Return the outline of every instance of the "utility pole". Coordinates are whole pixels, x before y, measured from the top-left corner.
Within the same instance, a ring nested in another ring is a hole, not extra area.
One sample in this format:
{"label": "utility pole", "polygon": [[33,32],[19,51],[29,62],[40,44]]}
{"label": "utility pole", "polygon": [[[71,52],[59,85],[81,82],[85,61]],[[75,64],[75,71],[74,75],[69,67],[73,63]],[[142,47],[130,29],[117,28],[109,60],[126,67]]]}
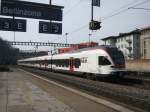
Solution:
{"label": "utility pole", "polygon": [[13,38],[14,36],[14,43],[16,41],[15,36],[16,38],[15,29],[15,17],[13,13],[13,27],[14,33]]}
{"label": "utility pole", "polygon": [[13,38],[14,36],[14,43],[16,41],[15,37],[16,39],[15,28],[15,12],[13,10],[13,27],[14,33]]}
{"label": "utility pole", "polygon": [[102,23],[98,21],[95,21],[94,18],[94,6],[99,7],[100,7],[100,0],[91,0],[91,20],[89,24],[89,29],[93,31],[94,30],[99,30],[101,28],[100,24]]}
{"label": "utility pole", "polygon": [[52,0],[49,0],[49,5],[51,5],[52,4]]}
{"label": "utility pole", "polygon": [[[51,73],[53,71],[52,67],[53,61],[52,63],[53,53],[51,49],[51,62],[50,60],[51,64]],[[52,0],[49,0],[49,5],[53,4],[52,3]],[[50,20],[50,22],[51,22],[51,21]],[[55,47],[54,48],[55,50]]]}
{"label": "utility pole", "polygon": [[93,21],[93,8],[94,10],[93,4],[93,0],[91,0],[91,21]]}

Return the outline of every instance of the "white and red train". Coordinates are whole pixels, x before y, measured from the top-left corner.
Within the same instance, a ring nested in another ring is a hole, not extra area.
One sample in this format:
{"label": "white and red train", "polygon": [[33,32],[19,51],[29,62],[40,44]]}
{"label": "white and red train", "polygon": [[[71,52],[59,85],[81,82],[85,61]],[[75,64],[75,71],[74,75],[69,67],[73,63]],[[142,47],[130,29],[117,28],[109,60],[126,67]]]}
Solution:
{"label": "white and red train", "polygon": [[99,46],[97,47],[87,48],[81,49],[74,51],[66,53],[52,55],[37,57],[19,60],[18,61],[18,65],[28,66],[31,67],[35,67],[45,69],[51,69],[55,71],[68,72],[75,73],[79,73],[83,75],[100,76],[122,76],[125,70],[125,60],[122,52],[115,47],[107,46]]}

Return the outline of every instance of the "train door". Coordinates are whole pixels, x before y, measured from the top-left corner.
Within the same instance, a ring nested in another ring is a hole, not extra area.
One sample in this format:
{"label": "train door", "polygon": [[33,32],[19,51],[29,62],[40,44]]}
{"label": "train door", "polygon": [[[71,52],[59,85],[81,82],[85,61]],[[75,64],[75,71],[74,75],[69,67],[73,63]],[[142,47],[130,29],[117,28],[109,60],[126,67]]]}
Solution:
{"label": "train door", "polygon": [[45,70],[47,68],[48,64],[48,63],[47,59],[44,60]]}
{"label": "train door", "polygon": [[69,60],[69,69],[70,71],[74,71],[74,58],[72,56]]}

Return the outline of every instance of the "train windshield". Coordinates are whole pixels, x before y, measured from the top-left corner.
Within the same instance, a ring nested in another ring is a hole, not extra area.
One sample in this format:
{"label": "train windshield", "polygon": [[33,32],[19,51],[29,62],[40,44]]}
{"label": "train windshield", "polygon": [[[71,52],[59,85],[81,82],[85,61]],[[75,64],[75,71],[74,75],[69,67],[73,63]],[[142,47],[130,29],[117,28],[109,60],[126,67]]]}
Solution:
{"label": "train windshield", "polygon": [[111,65],[111,63],[107,58],[103,56],[99,56],[98,59],[99,60],[98,63],[100,65],[105,65],[103,66],[107,65]]}
{"label": "train windshield", "polygon": [[124,64],[125,61],[123,53],[116,48],[112,48],[107,50],[109,51],[108,52],[112,59],[113,59],[114,63],[120,65]]}

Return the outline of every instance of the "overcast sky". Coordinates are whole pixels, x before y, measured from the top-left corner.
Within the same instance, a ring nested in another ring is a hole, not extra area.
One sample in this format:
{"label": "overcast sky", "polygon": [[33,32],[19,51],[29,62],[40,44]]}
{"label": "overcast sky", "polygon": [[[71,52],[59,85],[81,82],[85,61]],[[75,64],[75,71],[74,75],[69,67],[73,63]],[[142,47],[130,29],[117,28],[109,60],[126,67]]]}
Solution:
{"label": "overcast sky", "polygon": [[[65,33],[68,33],[68,42],[71,43],[77,43],[89,41],[89,36],[87,35],[92,32],[91,40],[94,41],[101,43],[100,39],[105,37],[114,35],[118,35],[118,33],[123,33],[131,31],[137,29],[135,28],[140,28],[148,26],[150,26],[150,10],[129,9],[127,8],[132,7],[145,1],[147,1],[145,0],[101,0],[101,7],[94,7],[94,19],[97,20],[101,20],[102,24],[102,28],[98,31],[90,32],[88,24],[91,18],[91,0],[52,0],[52,5],[57,5],[64,6],[63,13],[63,33],[62,35],[40,34],[38,33],[39,21],[40,20],[34,19],[27,19],[27,32],[25,33],[15,33],[15,36],[16,41],[35,41],[48,42],[46,41],[53,42],[61,42],[65,43]],[[3,39],[10,40],[14,40],[14,33],[10,32],[0,31],[0,35]],[[150,8],[150,0],[147,0],[148,1],[141,5],[136,6],[135,8]],[[25,0],[23,1],[28,1],[42,3],[48,4],[50,0]],[[49,50],[49,48],[45,48],[43,47],[39,49]],[[28,47],[25,48],[28,49],[32,49],[34,48]],[[111,16],[114,15],[116,16]]]}

